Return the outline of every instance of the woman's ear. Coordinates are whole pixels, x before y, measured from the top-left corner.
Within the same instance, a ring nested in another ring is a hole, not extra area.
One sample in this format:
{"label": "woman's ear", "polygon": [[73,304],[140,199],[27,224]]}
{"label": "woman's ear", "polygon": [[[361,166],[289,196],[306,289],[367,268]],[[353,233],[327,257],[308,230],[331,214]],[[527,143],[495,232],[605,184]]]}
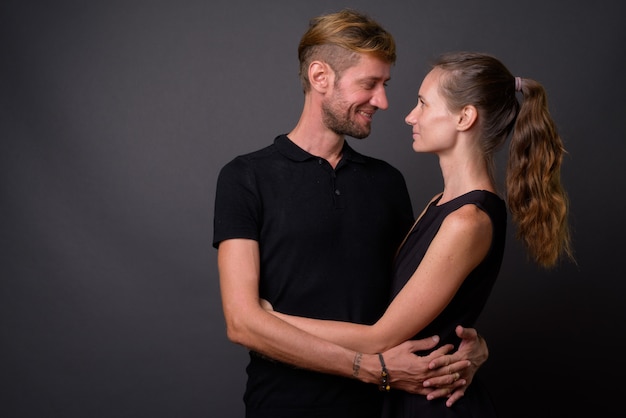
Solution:
{"label": "woman's ear", "polygon": [[459,119],[457,125],[457,129],[460,131],[466,131],[472,127],[476,123],[478,116],[477,108],[472,105],[468,105],[463,108],[459,114]]}
{"label": "woman's ear", "polygon": [[334,73],[328,64],[324,62],[320,61],[313,61],[309,66],[308,72],[309,80],[311,87],[321,93],[324,93],[332,82],[332,78],[334,77]]}

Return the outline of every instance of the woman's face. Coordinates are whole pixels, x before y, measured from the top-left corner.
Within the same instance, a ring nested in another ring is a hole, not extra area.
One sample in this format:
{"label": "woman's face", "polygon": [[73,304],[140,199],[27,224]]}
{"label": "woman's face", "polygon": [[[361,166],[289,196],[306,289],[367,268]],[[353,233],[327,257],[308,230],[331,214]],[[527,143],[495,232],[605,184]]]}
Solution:
{"label": "woman's face", "polygon": [[424,78],[418,94],[418,105],[405,117],[405,122],[412,126],[413,146],[414,151],[419,152],[441,153],[452,147],[456,143],[457,129],[457,124],[460,114],[449,111],[445,99],[439,94],[439,82],[443,73],[441,69],[435,68]]}

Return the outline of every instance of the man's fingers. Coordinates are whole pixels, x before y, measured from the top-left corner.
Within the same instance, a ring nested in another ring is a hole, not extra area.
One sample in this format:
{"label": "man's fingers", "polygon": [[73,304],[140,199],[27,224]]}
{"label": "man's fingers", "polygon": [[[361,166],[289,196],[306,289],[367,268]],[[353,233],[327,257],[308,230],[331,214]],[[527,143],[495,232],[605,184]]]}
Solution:
{"label": "man's fingers", "polygon": [[478,332],[473,328],[465,328],[460,325],[458,325],[455,330],[457,336],[462,339],[474,339],[478,338]]}
{"label": "man's fingers", "polygon": [[447,407],[451,407],[454,403],[463,397],[467,386],[463,386],[463,387],[458,388],[452,392],[452,393],[446,401],[446,405]]}
{"label": "man's fingers", "polygon": [[449,374],[450,373],[461,370],[469,366],[472,363],[468,360],[459,360],[460,355],[455,353],[448,355],[438,356],[432,360],[429,364],[429,369],[433,370],[435,369],[444,368],[448,366],[453,366],[457,369],[450,370]]}
{"label": "man's fingers", "polygon": [[465,394],[464,393],[466,386],[466,382],[462,379],[460,379],[455,382],[445,387],[435,389],[427,395],[427,399],[431,400],[444,397],[453,397],[453,403]]}
{"label": "man's fingers", "polygon": [[449,374],[445,374],[440,376],[434,377],[429,378],[421,384],[425,387],[429,387],[442,388],[454,384],[458,381],[462,380],[465,381],[463,374],[461,369],[459,372],[454,372]]}

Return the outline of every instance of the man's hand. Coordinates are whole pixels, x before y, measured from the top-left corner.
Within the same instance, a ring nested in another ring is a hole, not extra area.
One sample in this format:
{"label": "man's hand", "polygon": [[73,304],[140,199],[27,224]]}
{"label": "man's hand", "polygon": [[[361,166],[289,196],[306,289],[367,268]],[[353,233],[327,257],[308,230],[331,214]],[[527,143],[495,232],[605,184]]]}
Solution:
{"label": "man's hand", "polygon": [[[465,381],[461,379],[459,372],[469,365],[466,360],[453,364],[454,374],[449,373],[445,367],[429,367],[433,364],[438,365],[437,360],[444,358],[452,359],[454,355],[446,355],[454,348],[451,344],[443,346],[435,350],[427,356],[416,356],[414,352],[429,350],[436,346],[439,340],[437,336],[420,340],[409,340],[383,353],[390,379],[390,384],[393,390],[403,390],[407,392],[424,395],[434,393],[439,397],[450,394],[456,389],[465,385]],[[423,385],[423,381],[432,381],[431,388]]]}
{"label": "man's hand", "polygon": [[[465,391],[472,381],[477,371],[488,358],[489,353],[486,341],[472,328],[464,328],[461,326],[457,326],[456,331],[457,336],[462,339],[459,349],[454,353],[450,355],[445,355],[432,360],[429,365],[429,369],[444,371],[455,378],[454,384],[449,384],[449,379],[444,375],[426,380],[423,385],[428,388],[435,388],[427,396],[429,400],[445,396],[448,397],[446,404],[450,408],[457,400],[464,396]],[[463,385],[458,383],[463,381]]]}

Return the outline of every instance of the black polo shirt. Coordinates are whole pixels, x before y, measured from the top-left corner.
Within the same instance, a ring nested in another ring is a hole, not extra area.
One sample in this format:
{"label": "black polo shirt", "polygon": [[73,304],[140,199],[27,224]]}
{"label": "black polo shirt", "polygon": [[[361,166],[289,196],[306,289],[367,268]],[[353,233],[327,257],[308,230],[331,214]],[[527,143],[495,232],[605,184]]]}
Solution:
{"label": "black polo shirt", "polygon": [[[281,134],[269,147],[236,158],[223,167],[219,175],[216,194],[213,244],[216,248],[222,240],[236,238],[247,238],[259,241],[261,257],[260,296],[270,301],[276,310],[290,314],[363,323],[374,323],[384,311],[388,301],[392,257],[414,219],[404,178],[399,171],[386,162],[359,154],[345,142],[340,162],[335,169],[324,159],[311,155]],[[257,408],[268,411],[267,416],[280,417],[282,411],[298,411],[298,415],[318,412],[319,416],[332,417],[331,410],[337,411],[337,416],[346,417],[346,408],[371,409],[378,398],[375,385],[363,385],[355,380],[320,374],[271,363],[252,356],[248,371],[248,385],[245,397],[250,416],[266,416],[249,412]]]}

